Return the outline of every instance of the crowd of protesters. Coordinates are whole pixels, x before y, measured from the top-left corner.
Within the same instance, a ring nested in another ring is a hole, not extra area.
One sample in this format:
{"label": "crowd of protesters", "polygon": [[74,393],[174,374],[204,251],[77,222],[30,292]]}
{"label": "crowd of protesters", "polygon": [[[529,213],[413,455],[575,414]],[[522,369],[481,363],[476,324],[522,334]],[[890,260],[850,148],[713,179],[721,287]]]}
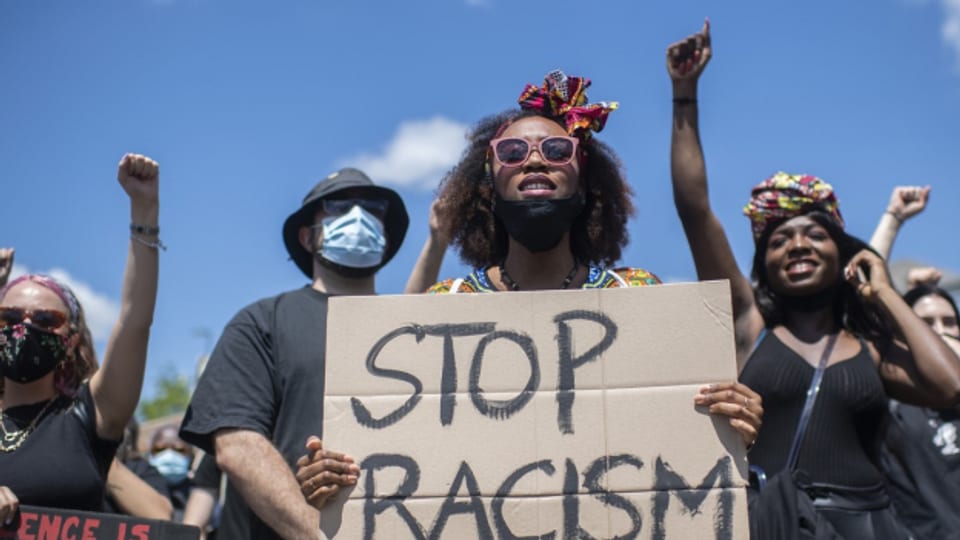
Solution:
{"label": "crowd of protesters", "polygon": [[[14,524],[20,504],[114,513],[186,523],[228,539],[318,538],[319,510],[344,487],[357,483],[360,469],[346,449],[327,449],[321,441],[327,304],[332,295],[375,295],[375,278],[401,248],[410,221],[400,195],[353,168],[340,169],[315,185],[282,225],[282,242],[310,285],[249,303],[227,324],[199,381],[181,425],[164,425],[152,435],[146,454],[138,452],[134,411],[140,395],[156,295],[159,251],[159,165],[145,155],[127,154],[118,165],[118,180],[130,201],[130,237],[119,316],[99,364],[80,304],[68,286],[44,275],[23,275],[8,281],[14,251],[0,249],[0,427],[0,526]],[[950,293],[938,287],[939,272],[931,268],[914,270],[910,290],[900,295],[893,286],[886,263],[899,228],[928,205],[930,187],[897,187],[869,244],[847,232],[834,187],[816,176],[778,172],[751,188],[745,209],[756,248],[749,273],[739,269],[722,225],[709,204],[706,164],[699,135],[698,82],[713,55],[708,22],[701,31],[667,47],[666,65],[674,96],[670,159],[675,204],[700,280],[727,279],[731,286],[738,379],[705,386],[693,401],[726,421],[743,437],[751,467],[751,527],[756,537],[771,538],[802,524],[777,522],[769,506],[772,479],[784,478],[807,496],[828,537],[895,539],[960,538],[960,314]],[[519,105],[480,120],[469,133],[463,157],[442,180],[429,216],[430,234],[407,284],[406,293],[452,294],[655,286],[661,282],[653,272],[620,263],[633,210],[631,188],[615,151],[596,137],[618,106],[613,102],[587,102],[589,80],[555,71],[521,91]],[[475,270],[438,282],[440,265],[448,246]]]}

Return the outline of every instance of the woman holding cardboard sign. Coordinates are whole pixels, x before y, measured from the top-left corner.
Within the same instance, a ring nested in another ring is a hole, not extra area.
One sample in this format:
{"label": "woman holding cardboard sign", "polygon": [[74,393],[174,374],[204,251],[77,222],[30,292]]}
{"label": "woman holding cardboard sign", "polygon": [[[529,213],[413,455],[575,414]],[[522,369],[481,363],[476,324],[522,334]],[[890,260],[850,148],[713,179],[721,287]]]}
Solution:
{"label": "woman holding cardboard sign", "polygon": [[[556,71],[548,74],[542,87],[528,85],[519,98],[520,109],[509,110],[482,120],[468,135],[468,146],[459,164],[444,178],[439,196],[445,209],[441,235],[458,248],[462,258],[478,269],[465,278],[440,282],[428,290],[433,293],[462,293],[645,286],[661,283],[655,275],[638,268],[611,269],[627,242],[626,222],[633,212],[630,189],[614,151],[591,135],[602,128],[609,113],[617,108],[615,103],[587,103],[585,91],[590,81]],[[710,412],[727,416],[749,446],[756,438],[763,412],[760,397],[745,385],[731,381],[713,386],[720,398],[710,405]],[[324,455],[318,439],[308,443],[309,453],[300,459],[297,475],[307,500],[319,508],[338,490],[335,480],[345,455]]]}
{"label": "woman holding cardboard sign", "polygon": [[[645,286],[661,283],[655,275],[639,268],[612,268],[628,239],[626,224],[634,209],[630,201],[631,190],[614,151],[591,135],[602,129],[609,114],[617,108],[617,103],[587,103],[585,91],[591,81],[555,71],[546,76],[542,87],[527,85],[519,99],[520,108],[482,119],[468,136],[468,146],[460,162],[442,181],[440,197],[449,208],[446,235],[459,250],[461,257],[477,269],[464,278],[439,282],[428,293],[464,293],[581,288],[607,288]],[[727,416],[749,446],[756,438],[763,412],[760,396],[742,384],[732,382],[713,386],[718,398],[709,410]]]}
{"label": "woman holding cardboard sign", "polygon": [[[712,55],[708,23],[701,32],[667,48],[667,69],[673,82],[674,104],[671,161],[675,201],[701,280],[730,279],[732,289],[738,362],[742,380],[763,395],[766,411],[765,426],[750,454],[751,464],[772,475],[780,471],[802,470],[810,477],[814,506],[844,538],[908,538],[890,509],[882,475],[876,464],[887,395],[916,404],[945,407],[960,401],[960,362],[891,287],[883,260],[858,239],[846,233],[832,187],[814,176],[778,173],[755,187],[744,211],[752,223],[756,248],[752,270],[753,285],[739,270],[721,223],[710,209],[704,161],[698,133],[697,80]],[[808,410],[805,406],[807,391],[817,397]],[[714,395],[704,394],[703,401],[713,401]]]}

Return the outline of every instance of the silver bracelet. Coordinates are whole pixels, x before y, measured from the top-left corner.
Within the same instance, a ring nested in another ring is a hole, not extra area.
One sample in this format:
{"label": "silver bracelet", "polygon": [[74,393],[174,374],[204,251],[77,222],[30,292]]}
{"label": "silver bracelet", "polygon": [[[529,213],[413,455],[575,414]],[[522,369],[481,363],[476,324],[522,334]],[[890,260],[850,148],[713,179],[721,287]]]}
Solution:
{"label": "silver bracelet", "polygon": [[148,240],[141,238],[135,234],[131,234],[130,238],[134,241],[148,247],[155,249],[161,249],[165,251],[167,250],[167,246],[158,238],[154,241],[155,240]]}
{"label": "silver bracelet", "polygon": [[132,234],[147,236],[154,236],[159,235],[160,229],[158,225],[146,225],[131,223],[130,226],[130,230]]}

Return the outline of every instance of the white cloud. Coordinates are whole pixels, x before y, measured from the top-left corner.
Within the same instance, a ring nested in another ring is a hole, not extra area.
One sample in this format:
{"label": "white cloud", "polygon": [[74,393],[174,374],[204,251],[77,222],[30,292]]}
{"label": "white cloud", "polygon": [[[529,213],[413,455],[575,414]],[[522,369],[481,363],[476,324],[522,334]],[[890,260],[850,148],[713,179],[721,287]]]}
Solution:
{"label": "white cloud", "polygon": [[393,137],[379,154],[362,153],[340,162],[342,166],[352,166],[362,170],[378,183],[383,182],[405,187],[431,189],[437,186],[441,178],[459,159],[466,145],[466,125],[441,117],[425,120],[415,120],[404,122],[400,125]]}
{"label": "white cloud", "polygon": [[[67,271],[59,268],[55,268],[40,273],[48,275],[69,286],[83,307],[87,320],[88,325],[95,341],[102,342],[108,338],[119,313],[119,307],[118,303],[105,294],[97,292],[89,285],[72,277]],[[32,272],[26,267],[15,263],[11,272],[11,280],[21,275]]]}
{"label": "white cloud", "polygon": [[944,12],[944,21],[941,27],[941,36],[946,45],[951,48],[956,57],[956,66],[960,69],[960,0],[942,0],[942,5]]}

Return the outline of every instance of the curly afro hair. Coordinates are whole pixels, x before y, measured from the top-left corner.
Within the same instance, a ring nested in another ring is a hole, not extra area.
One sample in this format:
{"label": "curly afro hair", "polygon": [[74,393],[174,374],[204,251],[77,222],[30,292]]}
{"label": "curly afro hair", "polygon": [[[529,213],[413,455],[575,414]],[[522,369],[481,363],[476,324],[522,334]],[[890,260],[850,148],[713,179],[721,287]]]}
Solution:
{"label": "curly afro hair", "polygon": [[[560,122],[537,111],[529,110],[509,110],[482,119],[467,135],[468,145],[458,165],[448,172],[440,184],[439,195],[448,204],[449,218],[445,224],[448,235],[463,261],[477,268],[484,268],[501,263],[507,254],[508,236],[503,224],[494,214],[492,208],[494,186],[487,165],[489,143],[510,124],[527,117],[539,116]],[[575,220],[571,228],[570,243],[573,254],[581,263],[604,266],[610,266],[620,259],[622,251],[629,241],[626,223],[635,211],[631,201],[632,192],[624,176],[622,164],[612,149],[594,137],[581,144],[581,180],[585,189],[585,203],[583,211]]]}

